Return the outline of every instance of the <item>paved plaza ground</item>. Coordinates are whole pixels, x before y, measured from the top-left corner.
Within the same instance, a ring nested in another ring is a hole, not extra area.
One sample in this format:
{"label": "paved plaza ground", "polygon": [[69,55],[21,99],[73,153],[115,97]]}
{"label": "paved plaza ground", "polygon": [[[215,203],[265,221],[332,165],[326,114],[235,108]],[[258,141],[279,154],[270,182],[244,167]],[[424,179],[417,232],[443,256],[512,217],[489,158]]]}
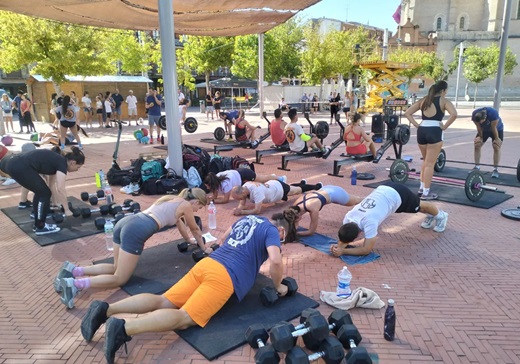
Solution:
{"label": "paved plaza ground", "polygon": [[[520,363],[520,222],[500,217],[500,210],[520,205],[519,188],[500,187],[516,197],[488,210],[441,202],[435,203],[450,214],[445,233],[421,229],[422,215],[396,214],[387,219],[381,227],[375,250],[382,257],[368,264],[351,266],[352,286],[373,289],[385,302],[390,298],[396,300],[397,325],[395,342],[386,342],[383,337],[383,310],[354,308],[350,312],[363,337],[362,344],[384,364],[433,363]],[[26,235],[4,213],[0,214],[0,320],[0,363],[103,363],[104,327],[100,329],[91,343],[83,342],[79,328],[81,320],[92,300],[105,300],[110,303],[128,296],[120,289],[103,290],[93,289],[80,293],[72,310],[66,309],[51,285],[63,260],[85,265],[111,255],[106,251],[103,233],[42,248]],[[341,260],[297,243],[283,245],[284,273],[297,279],[300,292],[319,301],[319,291],[335,291],[337,273],[343,265]],[[128,355],[121,351],[116,354],[116,363],[202,363],[207,361],[198,352],[173,332],[138,335],[130,342]],[[265,165],[256,165],[256,172],[286,174],[290,183],[305,178],[309,181],[342,186],[351,194],[363,196],[371,192],[361,181],[355,186],[350,186],[350,178],[329,177],[333,162],[345,151],[343,145],[336,149],[326,161],[314,158],[289,162],[290,172],[278,171],[281,156],[264,156]],[[81,191],[95,191],[94,173],[100,168],[109,170],[116,139],[116,129],[88,129],[91,138],[84,140],[85,166],[67,177],[67,194],[78,197]],[[472,161],[475,129],[470,120],[471,108],[459,108],[459,118],[445,134],[445,149],[450,159]],[[506,130],[501,164],[516,166],[520,155],[520,119],[515,108],[503,108],[501,112]],[[153,145],[139,145],[132,135],[137,126],[125,126],[119,152],[119,165],[126,166],[141,153],[158,151]],[[330,204],[321,211],[318,232],[334,237],[348,208]],[[200,126],[196,134],[182,133],[185,143],[213,147],[200,142],[200,137],[210,137],[213,129],[223,124],[221,120],[206,121],[206,117],[193,108],[188,115],[198,118]],[[238,203],[233,201],[218,207],[218,228],[211,233],[219,238],[236,219],[231,211]],[[254,350],[245,344],[218,359],[214,363],[253,363]],[[356,170],[375,174],[377,180],[386,180],[391,162],[383,159],[379,164],[358,162]],[[20,193],[19,185],[0,186],[0,208],[18,205]],[[172,229],[153,236],[147,243],[146,248],[180,238],[178,230]],[[413,156],[412,169],[420,166],[419,152],[415,139],[416,131],[413,127],[411,140],[404,148],[404,154]],[[254,150],[238,148],[222,155],[239,155],[254,160]],[[134,198],[146,209],[157,197],[142,195]],[[483,162],[490,163],[492,151],[490,141],[483,148]],[[292,202],[265,208],[262,215],[269,216]],[[339,126],[332,126],[326,145],[339,136]],[[28,140],[28,135],[15,135],[15,150]],[[253,114],[246,117],[253,123],[266,128],[266,122]],[[318,310],[327,315],[334,309],[322,302]],[[126,197],[115,188],[116,201],[121,201]],[[325,114],[313,116],[313,120],[329,120]],[[202,223],[207,226],[207,214],[201,210]],[[341,170],[348,177],[352,165]],[[271,146],[269,138],[259,149]],[[37,129],[46,129],[48,125],[36,124]],[[267,274],[268,266],[264,265],[260,271]],[[390,148],[384,157],[394,154]],[[516,171],[501,169],[503,173]]]}

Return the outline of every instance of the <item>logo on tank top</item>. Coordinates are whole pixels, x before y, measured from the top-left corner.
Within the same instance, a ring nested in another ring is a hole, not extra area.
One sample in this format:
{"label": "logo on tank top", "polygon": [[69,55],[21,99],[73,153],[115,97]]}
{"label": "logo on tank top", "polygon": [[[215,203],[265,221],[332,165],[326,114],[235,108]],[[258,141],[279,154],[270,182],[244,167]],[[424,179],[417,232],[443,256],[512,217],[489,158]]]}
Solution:
{"label": "logo on tank top", "polygon": [[245,244],[250,240],[253,235],[255,230],[258,225],[264,222],[264,221],[254,216],[250,215],[244,218],[243,218],[237,222],[233,228],[228,240],[226,243],[234,247]]}

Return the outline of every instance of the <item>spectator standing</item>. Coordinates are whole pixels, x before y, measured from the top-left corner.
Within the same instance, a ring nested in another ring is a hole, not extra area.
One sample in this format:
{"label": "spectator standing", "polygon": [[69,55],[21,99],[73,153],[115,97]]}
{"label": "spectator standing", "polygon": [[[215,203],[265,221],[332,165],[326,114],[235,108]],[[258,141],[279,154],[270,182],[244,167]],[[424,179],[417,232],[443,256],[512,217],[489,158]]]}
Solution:
{"label": "spectator standing", "polygon": [[303,103],[303,110],[304,112],[308,111],[308,108],[309,98],[306,93],[304,93],[301,99],[302,105]]}
{"label": "spectator standing", "polygon": [[102,97],[98,94],[96,97],[96,113],[99,124],[99,127],[103,127],[104,125],[103,117],[103,113],[104,107],[103,106]]}
{"label": "spectator standing", "polygon": [[315,92],[312,98],[312,113],[314,114],[318,112],[319,106],[319,99],[316,93]]}
{"label": "spectator standing", "polygon": [[125,102],[127,103],[128,107],[128,112],[129,122],[131,126],[132,117],[136,117],[135,118],[136,125],[138,125],[137,110],[137,99],[135,95],[133,94],[133,90],[129,90],[129,94],[126,98]]}
{"label": "spectator standing", "polygon": [[20,129],[19,134],[23,133],[23,117],[20,110],[22,109],[20,107],[22,100],[23,91],[19,90],[17,92],[17,96],[13,99],[12,104],[13,109],[16,109],[17,111]]}
{"label": "spectator standing", "polygon": [[[14,130],[12,116],[12,105],[7,94],[3,93],[0,103],[2,109],[3,117],[3,121],[5,124],[6,129],[5,127],[7,133],[9,133],[9,129],[14,134]],[[10,124],[10,128],[9,127]]]}
{"label": "spectator standing", "polygon": [[211,91],[206,94],[205,102],[206,100],[206,110],[207,120],[209,120],[209,114],[210,112],[212,116],[212,120],[214,120],[214,114],[213,99],[211,95]]}
{"label": "spectator standing", "polygon": [[[88,91],[85,91],[83,96],[81,100],[82,102],[83,108],[83,112],[85,117],[85,121],[87,128],[89,125],[92,129],[92,100],[90,99]],[[79,121],[78,124],[79,126]]]}
{"label": "spectator standing", "polygon": [[149,88],[149,94],[146,99],[146,103],[145,106],[148,111],[148,115],[150,134],[150,144],[153,144],[153,132],[155,126],[157,130],[157,142],[160,143],[160,129],[158,125],[161,116],[161,112],[162,96],[153,88]]}
{"label": "spectator standing", "polygon": [[122,115],[121,110],[121,106],[124,100],[122,95],[120,94],[118,89],[115,89],[115,93],[113,94],[112,95],[112,99],[114,104],[112,108],[113,118],[116,120],[121,120]]}
{"label": "spectator standing", "polygon": [[216,118],[220,118],[220,114],[221,104],[222,99],[221,96],[220,91],[216,91],[215,96],[213,100],[213,103],[215,111]]}
{"label": "spectator standing", "polygon": [[36,132],[36,130],[32,120],[31,111],[32,103],[28,97],[29,96],[25,93],[26,94],[22,94],[22,100],[20,105],[21,117],[23,120],[23,124],[27,126],[27,133],[34,132]]}
{"label": "spectator standing", "polygon": [[104,127],[108,128],[112,127],[112,121],[113,115],[112,114],[114,106],[115,108],[115,103],[110,92],[111,91],[106,91],[106,94],[104,103],[106,115],[106,126]]}

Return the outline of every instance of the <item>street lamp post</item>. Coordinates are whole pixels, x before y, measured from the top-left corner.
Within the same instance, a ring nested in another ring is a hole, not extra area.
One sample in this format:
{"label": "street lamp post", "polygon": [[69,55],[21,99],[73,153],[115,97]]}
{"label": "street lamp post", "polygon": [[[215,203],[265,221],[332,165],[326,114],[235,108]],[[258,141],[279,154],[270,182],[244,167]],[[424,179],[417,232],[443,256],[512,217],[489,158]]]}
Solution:
{"label": "street lamp post", "polygon": [[458,98],[460,81],[460,77],[462,65],[462,61],[464,48],[464,41],[459,44],[460,49],[459,50],[458,66],[457,73],[456,85],[455,92],[455,107],[459,106],[458,105]]}

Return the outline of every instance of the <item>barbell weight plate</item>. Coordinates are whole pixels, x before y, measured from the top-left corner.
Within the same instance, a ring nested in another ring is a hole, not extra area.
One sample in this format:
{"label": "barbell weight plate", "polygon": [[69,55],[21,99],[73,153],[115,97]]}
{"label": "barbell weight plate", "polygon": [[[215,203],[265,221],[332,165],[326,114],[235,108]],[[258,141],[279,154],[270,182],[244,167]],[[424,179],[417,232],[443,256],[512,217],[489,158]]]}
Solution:
{"label": "barbell weight plate", "polygon": [[399,124],[394,131],[393,138],[394,142],[398,145],[404,146],[405,145],[409,142],[411,132],[409,126],[404,124]]}
{"label": "barbell weight plate", "polygon": [[444,149],[441,149],[440,153],[439,153],[438,157],[434,166],[434,170],[437,172],[442,172],[443,168],[444,169],[446,162],[446,153]]}
{"label": "barbell weight plate", "polygon": [[216,140],[221,141],[225,138],[225,136],[226,132],[225,132],[224,128],[220,127],[217,127],[214,131],[214,136]]}
{"label": "barbell weight plate", "polygon": [[501,211],[501,215],[509,219],[514,220],[520,221],[520,208],[512,208],[508,209],[505,209]]}
{"label": "barbell weight plate", "polygon": [[329,124],[325,121],[318,121],[315,126],[314,131],[314,132],[319,139],[324,139],[328,136],[329,132]]}
{"label": "barbell weight plate", "polygon": [[392,164],[390,168],[390,179],[394,182],[398,183],[402,183],[404,184],[408,179],[409,167],[407,162],[401,159],[396,159]]}
{"label": "barbell weight plate", "polygon": [[158,123],[159,127],[163,130],[166,130],[167,128],[166,118],[165,115],[161,115],[161,117],[159,119]]}
{"label": "barbell weight plate", "polygon": [[375,175],[370,173],[358,173],[357,175],[357,179],[360,180],[371,180],[375,179]]}
{"label": "barbell weight plate", "polygon": [[517,179],[520,183],[520,158],[517,164]]}
{"label": "barbell weight plate", "polygon": [[471,201],[475,202],[481,199],[484,193],[484,189],[480,188],[480,186],[485,184],[483,176],[478,170],[474,170],[466,178],[464,187],[467,198]]}
{"label": "barbell weight plate", "polygon": [[191,117],[189,117],[185,119],[184,123],[184,127],[187,133],[193,133],[197,130],[198,126],[198,123],[195,118]]}

